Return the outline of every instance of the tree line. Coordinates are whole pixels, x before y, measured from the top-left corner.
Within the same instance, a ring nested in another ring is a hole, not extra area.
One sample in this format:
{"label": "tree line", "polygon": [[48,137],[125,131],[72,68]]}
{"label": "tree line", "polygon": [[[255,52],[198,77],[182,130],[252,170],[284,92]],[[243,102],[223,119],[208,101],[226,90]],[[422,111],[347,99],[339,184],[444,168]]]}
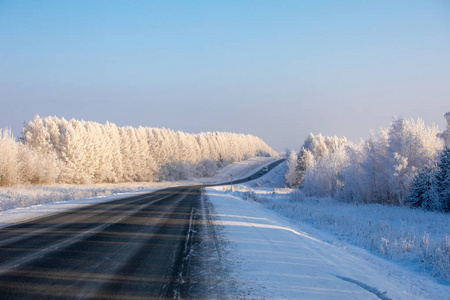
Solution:
{"label": "tree line", "polygon": [[256,156],[277,156],[276,152],[259,138],[251,135],[222,132],[209,132],[193,134],[162,128],[138,127],[120,127],[110,122],[101,123],[73,119],[69,120],[50,116],[43,118],[36,116],[33,120],[25,122],[20,139],[16,141],[9,130],[0,130],[0,185],[72,183],[78,184],[110,182],[153,181],[187,179],[193,176],[202,177],[212,176],[219,168],[234,161],[238,161]]}

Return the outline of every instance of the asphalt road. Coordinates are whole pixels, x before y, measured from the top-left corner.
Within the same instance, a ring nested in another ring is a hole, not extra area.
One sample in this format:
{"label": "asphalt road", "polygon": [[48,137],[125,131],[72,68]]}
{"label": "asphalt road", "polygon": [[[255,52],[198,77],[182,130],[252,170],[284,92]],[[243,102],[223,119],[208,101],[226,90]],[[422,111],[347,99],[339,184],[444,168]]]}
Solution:
{"label": "asphalt road", "polygon": [[[192,248],[195,243],[199,243],[197,234],[207,218],[202,195],[202,186],[186,186],[166,189],[125,199],[112,201],[72,210],[8,227],[0,229],[0,299],[127,299],[184,298],[189,297],[192,285],[206,283],[201,280],[192,281],[190,275]],[[283,161],[280,160],[269,165],[270,170]],[[252,180],[263,176],[257,173],[251,176]],[[250,180],[245,178],[232,183],[240,183]],[[197,286],[197,291],[202,289]]]}

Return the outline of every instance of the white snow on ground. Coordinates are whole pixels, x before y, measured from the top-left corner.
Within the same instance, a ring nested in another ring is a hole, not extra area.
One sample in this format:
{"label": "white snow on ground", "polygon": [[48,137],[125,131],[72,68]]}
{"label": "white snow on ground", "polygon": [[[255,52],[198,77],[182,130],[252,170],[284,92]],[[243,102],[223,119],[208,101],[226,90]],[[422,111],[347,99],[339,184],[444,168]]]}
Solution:
{"label": "white snow on ground", "polygon": [[57,202],[85,198],[98,197],[125,192],[151,188],[165,187],[169,185],[192,184],[191,182],[175,182],[171,183],[161,182],[154,182],[150,183],[142,182],[134,182],[130,183],[77,185],[73,184],[43,185],[30,185],[10,187],[0,187],[0,211],[8,210],[20,207],[27,207],[35,205],[44,204],[50,202]]}
{"label": "white snow on ground", "polygon": [[[229,181],[229,174],[233,174],[235,179],[245,177],[265,165],[277,159],[278,158],[257,157],[246,161],[233,163],[219,170],[218,174],[212,178],[193,179],[196,181],[161,182],[151,183],[124,183],[120,184],[72,185],[36,186],[4,187],[0,187],[0,208],[4,208],[0,213],[0,227],[4,227],[17,223],[51,214],[57,213],[67,210],[97,203],[120,199],[153,191],[172,186],[189,185],[200,183],[213,183]],[[21,207],[10,209],[4,209],[8,207],[14,207],[20,206]]]}
{"label": "white snow on ground", "polygon": [[229,292],[231,298],[260,299],[415,299],[450,299],[450,286],[412,268],[410,264],[386,259],[374,253],[344,242],[330,232],[320,230],[304,222],[300,218],[293,220],[266,208],[260,203],[245,199],[243,191],[259,193],[288,193],[290,189],[283,189],[282,164],[278,168],[259,179],[234,188],[238,191],[230,194],[229,187],[207,188],[208,196],[215,210],[215,223],[222,238],[222,262],[232,274],[224,282],[232,282],[237,287]]}
{"label": "white snow on ground", "polygon": [[225,263],[230,265],[232,280],[236,285],[235,297],[260,299],[265,298],[273,299],[277,298],[290,299],[347,299],[351,298],[366,299],[377,299],[376,295],[350,281],[354,280],[363,285],[370,285],[374,292],[380,294],[388,290],[389,296],[398,299],[410,299],[407,295],[380,276],[368,266],[365,261],[354,257],[300,230],[296,230],[291,224],[287,224],[271,212],[263,209],[256,204],[209,189],[208,196],[214,207],[219,219],[214,222],[225,236],[229,243],[225,245]]}

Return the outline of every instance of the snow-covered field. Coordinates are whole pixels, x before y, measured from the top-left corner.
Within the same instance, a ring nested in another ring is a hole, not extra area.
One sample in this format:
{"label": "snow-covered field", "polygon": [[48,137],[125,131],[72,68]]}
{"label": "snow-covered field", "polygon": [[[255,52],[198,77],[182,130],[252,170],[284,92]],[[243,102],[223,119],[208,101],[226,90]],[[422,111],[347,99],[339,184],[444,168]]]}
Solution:
{"label": "snow-covered field", "polygon": [[450,287],[444,273],[449,270],[449,216],[398,207],[351,205],[336,202],[329,199],[311,201],[300,197],[288,189],[283,189],[284,163],[276,169],[258,180],[236,187],[233,193],[226,187],[209,188],[208,194],[216,212],[216,224],[224,237],[223,250],[225,263],[229,264],[232,276],[231,281],[236,283],[237,288],[229,292],[234,296],[244,298],[324,299],[347,298],[367,299],[378,297],[382,299],[450,299]]}
{"label": "snow-covered field", "polygon": [[245,161],[233,163],[219,170],[216,176],[209,178],[194,179],[190,181],[162,182],[150,183],[132,183],[110,184],[80,185],[66,185],[36,186],[32,185],[15,187],[0,187],[0,226],[7,226],[14,223],[31,219],[45,215],[59,212],[77,207],[123,198],[172,186],[187,185],[201,183],[212,183],[228,181],[230,173],[236,178],[244,177],[254,170],[275,160],[277,158],[258,157]]}

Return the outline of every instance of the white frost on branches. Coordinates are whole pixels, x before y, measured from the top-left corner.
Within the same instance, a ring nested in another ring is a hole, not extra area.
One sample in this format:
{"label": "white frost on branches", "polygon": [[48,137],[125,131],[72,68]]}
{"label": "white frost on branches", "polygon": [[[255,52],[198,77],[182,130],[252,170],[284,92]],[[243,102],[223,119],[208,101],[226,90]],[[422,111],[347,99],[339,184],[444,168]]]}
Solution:
{"label": "white frost on branches", "polygon": [[[322,197],[329,196],[340,198],[346,201],[365,203],[402,204],[408,196],[412,179],[418,170],[433,163],[442,149],[442,144],[437,136],[438,130],[436,126],[427,127],[422,120],[396,118],[388,128],[382,128],[377,135],[372,134],[364,141],[357,143],[351,143],[344,138],[316,136],[310,134],[306,139],[302,148],[310,151],[314,157],[314,163],[304,171],[304,175],[300,186],[306,195]],[[302,160],[298,159],[297,172],[302,169]]]}
{"label": "white frost on branches", "polygon": [[51,117],[42,118],[37,115],[32,121],[25,122],[20,142],[16,142],[8,130],[0,130],[0,185],[12,185],[34,183],[87,183],[149,181],[186,179],[192,176],[211,176],[220,167],[234,161],[238,161],[256,156],[277,156],[277,153],[260,139],[255,136],[223,132],[209,132],[197,134],[191,134],[164,129],[144,127],[119,127],[109,122],[103,124],[73,119],[69,121],[63,118]]}

